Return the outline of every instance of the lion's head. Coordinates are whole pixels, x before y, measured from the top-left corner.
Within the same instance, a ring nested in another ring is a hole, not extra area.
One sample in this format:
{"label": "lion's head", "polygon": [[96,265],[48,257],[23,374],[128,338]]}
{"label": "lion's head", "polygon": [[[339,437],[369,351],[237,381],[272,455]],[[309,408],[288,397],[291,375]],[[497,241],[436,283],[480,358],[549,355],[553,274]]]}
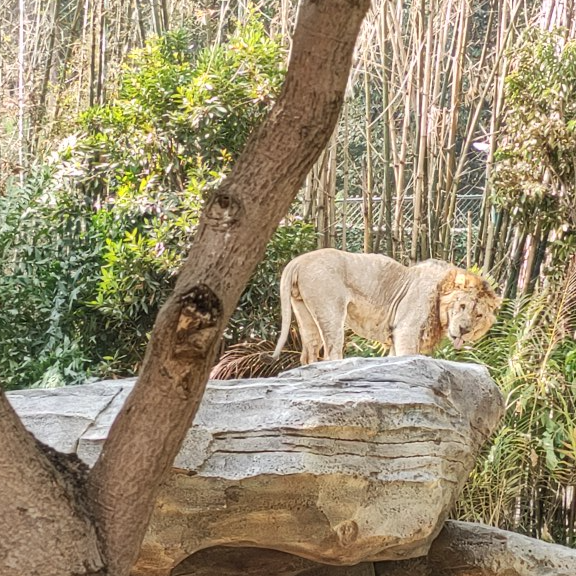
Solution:
{"label": "lion's head", "polygon": [[453,269],[447,276],[440,287],[439,302],[440,319],[443,329],[452,342],[456,349],[460,349],[466,341],[476,341],[489,330],[496,320],[495,313],[502,301],[495,293],[487,281],[472,273],[458,269]]}

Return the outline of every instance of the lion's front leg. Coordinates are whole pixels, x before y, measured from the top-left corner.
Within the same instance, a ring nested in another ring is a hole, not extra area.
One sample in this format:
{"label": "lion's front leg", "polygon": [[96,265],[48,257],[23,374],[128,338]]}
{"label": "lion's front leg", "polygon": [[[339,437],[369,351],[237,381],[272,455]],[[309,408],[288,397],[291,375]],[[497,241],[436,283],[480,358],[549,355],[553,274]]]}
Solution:
{"label": "lion's front leg", "polygon": [[392,335],[392,345],[390,349],[389,356],[399,356],[420,354],[419,337],[418,339],[419,330],[414,333],[414,327],[408,327],[406,328],[394,329]]}

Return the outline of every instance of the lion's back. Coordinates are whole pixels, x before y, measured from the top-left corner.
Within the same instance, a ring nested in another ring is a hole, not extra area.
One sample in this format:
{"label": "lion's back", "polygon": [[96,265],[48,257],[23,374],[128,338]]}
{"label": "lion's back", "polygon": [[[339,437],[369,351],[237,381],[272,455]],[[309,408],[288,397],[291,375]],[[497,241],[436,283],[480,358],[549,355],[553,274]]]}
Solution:
{"label": "lion's back", "polygon": [[325,248],[303,254],[295,259],[295,273],[299,285],[314,285],[321,291],[334,286],[338,286],[352,296],[361,295],[378,299],[386,285],[403,280],[406,268],[391,258],[380,254],[351,253],[331,248]]}

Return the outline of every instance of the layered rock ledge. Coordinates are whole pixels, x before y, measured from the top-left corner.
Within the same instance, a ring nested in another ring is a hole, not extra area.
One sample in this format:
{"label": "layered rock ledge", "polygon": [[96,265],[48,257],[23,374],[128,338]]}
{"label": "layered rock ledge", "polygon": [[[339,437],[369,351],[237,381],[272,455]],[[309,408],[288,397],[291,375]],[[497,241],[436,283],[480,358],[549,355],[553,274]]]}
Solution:
{"label": "layered rock ledge", "polygon": [[[177,565],[195,552],[218,546],[264,548],[325,564],[351,565],[363,562],[394,561],[425,556],[442,528],[448,513],[474,464],[477,453],[498,422],[504,410],[501,395],[483,367],[415,357],[381,359],[355,359],[322,363],[289,372],[279,378],[210,382],[194,424],[161,491],[137,569],[137,574],[184,574]],[[126,379],[53,390],[32,390],[10,393],[9,398],[26,425],[42,441],[61,451],[75,452],[90,465],[95,461],[112,423],[134,382]]]}

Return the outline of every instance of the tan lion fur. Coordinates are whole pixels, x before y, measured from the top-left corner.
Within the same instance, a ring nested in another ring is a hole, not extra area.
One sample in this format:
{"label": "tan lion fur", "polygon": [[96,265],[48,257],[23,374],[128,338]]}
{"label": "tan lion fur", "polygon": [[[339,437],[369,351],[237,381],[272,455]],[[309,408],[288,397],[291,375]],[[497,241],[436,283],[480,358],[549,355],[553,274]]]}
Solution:
{"label": "tan lion fur", "polygon": [[485,280],[479,276],[442,261],[428,260],[408,268],[386,256],[374,254],[355,254],[332,249],[322,249],[298,256],[285,267],[280,284],[282,329],[273,357],[277,359],[287,339],[293,309],[299,326],[302,343],[301,364],[307,364],[318,360],[322,349],[326,360],[341,359],[343,355],[344,335],[346,327],[366,338],[380,342],[390,349],[390,355],[428,354],[447,336],[457,348],[465,342],[477,340],[489,330],[495,320],[495,312],[500,304],[500,299]]}

